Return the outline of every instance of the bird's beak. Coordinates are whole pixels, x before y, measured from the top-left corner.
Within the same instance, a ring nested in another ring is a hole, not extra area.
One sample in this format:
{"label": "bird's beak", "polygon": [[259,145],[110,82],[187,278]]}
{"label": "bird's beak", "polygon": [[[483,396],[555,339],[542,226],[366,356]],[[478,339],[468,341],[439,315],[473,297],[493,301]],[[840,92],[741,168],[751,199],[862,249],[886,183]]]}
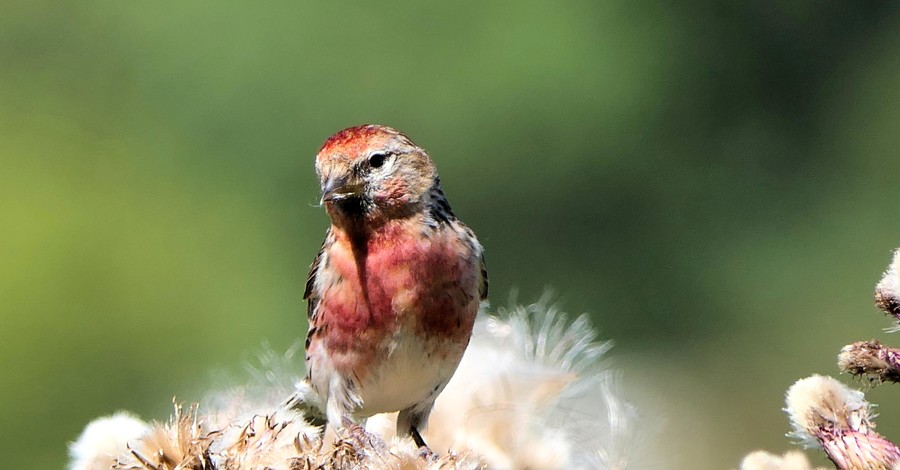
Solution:
{"label": "bird's beak", "polygon": [[338,201],[361,195],[364,189],[363,185],[358,182],[352,181],[347,176],[333,176],[328,178],[322,188],[322,197],[320,203],[323,204],[327,202]]}

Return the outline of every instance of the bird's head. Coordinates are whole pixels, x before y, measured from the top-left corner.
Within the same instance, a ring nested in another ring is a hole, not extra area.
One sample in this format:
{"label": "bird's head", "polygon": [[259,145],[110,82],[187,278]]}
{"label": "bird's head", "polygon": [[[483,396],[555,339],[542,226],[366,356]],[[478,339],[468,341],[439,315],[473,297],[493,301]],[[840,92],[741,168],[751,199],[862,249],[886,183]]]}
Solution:
{"label": "bird's head", "polygon": [[316,170],[320,179],[322,194],[321,200],[333,222],[337,225],[354,224],[362,222],[370,223],[410,216],[421,209],[430,190],[438,182],[435,166],[425,151],[410,141],[405,135],[389,127],[376,125],[363,125],[345,129],[329,137],[320,149],[316,159]]}

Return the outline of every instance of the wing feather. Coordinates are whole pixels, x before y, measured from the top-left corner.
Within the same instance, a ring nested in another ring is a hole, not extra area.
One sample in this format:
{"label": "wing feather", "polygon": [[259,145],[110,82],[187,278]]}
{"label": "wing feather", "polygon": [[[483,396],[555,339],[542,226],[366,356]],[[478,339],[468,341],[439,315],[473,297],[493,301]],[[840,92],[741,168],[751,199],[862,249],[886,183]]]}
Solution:
{"label": "wing feather", "polygon": [[318,303],[318,295],[315,288],[316,280],[325,251],[331,242],[332,238],[331,228],[329,228],[324,239],[319,251],[311,264],[308,274],[304,292],[303,299],[308,301],[307,315],[310,320],[314,318],[315,314],[315,309]]}
{"label": "wing feather", "polygon": [[489,284],[488,279],[488,275],[485,262],[484,254],[482,251],[480,258],[480,266],[481,276],[479,288],[480,300],[485,300],[488,295],[488,288]]}

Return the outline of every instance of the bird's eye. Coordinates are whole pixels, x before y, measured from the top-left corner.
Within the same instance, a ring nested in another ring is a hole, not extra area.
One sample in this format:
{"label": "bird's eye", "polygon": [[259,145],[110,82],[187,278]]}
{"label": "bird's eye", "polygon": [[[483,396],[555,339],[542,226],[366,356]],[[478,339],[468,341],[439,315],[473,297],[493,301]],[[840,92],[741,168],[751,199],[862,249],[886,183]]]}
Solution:
{"label": "bird's eye", "polygon": [[369,156],[369,163],[372,168],[378,168],[382,166],[385,162],[388,156],[387,154],[383,153],[377,153]]}

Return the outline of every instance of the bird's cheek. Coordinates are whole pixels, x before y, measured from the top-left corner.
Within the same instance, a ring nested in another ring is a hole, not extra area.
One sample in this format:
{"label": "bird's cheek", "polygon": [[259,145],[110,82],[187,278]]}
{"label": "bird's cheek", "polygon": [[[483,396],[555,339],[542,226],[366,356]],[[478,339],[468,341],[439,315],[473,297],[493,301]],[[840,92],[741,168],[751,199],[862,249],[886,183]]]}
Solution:
{"label": "bird's cheek", "polygon": [[396,197],[391,194],[383,192],[379,192],[374,194],[373,201],[377,207],[392,207],[396,205],[398,201]]}
{"label": "bird's cheek", "polygon": [[408,187],[401,179],[393,179],[387,181],[377,189],[372,199],[378,204],[386,206],[391,206],[402,205],[410,202],[410,192]]}

